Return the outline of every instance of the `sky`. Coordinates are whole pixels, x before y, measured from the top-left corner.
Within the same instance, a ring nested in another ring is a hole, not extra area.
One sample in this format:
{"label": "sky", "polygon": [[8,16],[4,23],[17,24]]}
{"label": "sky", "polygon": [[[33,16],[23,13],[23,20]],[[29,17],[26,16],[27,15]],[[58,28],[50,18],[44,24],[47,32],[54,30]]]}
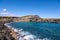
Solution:
{"label": "sky", "polygon": [[20,16],[33,15],[38,15],[43,18],[60,18],[60,0],[0,0],[0,16]]}

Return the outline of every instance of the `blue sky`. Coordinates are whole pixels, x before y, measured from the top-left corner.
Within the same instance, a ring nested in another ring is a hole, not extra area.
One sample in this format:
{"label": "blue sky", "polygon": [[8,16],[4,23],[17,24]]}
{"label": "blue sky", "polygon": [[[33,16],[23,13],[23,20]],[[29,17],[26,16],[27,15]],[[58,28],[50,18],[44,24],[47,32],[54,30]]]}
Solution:
{"label": "blue sky", "polygon": [[[4,16],[9,16],[10,14],[15,16],[19,16],[32,15],[38,15],[43,18],[60,18],[60,0],[0,0],[0,16],[6,15]],[[7,9],[8,14],[6,14],[2,13],[4,9]]]}

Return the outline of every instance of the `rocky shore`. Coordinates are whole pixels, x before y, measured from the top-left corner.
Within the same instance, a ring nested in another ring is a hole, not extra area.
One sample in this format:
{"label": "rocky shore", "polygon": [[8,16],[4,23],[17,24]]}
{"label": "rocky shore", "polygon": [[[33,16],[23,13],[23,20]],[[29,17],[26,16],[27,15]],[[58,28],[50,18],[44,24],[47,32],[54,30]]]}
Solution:
{"label": "rocky shore", "polygon": [[14,32],[15,31],[10,29],[4,25],[6,23],[2,21],[0,21],[0,40],[17,40],[16,35],[18,33]]}
{"label": "rocky shore", "polygon": [[51,22],[56,23],[60,23],[60,19],[55,19],[49,18],[51,19],[47,18],[49,19],[45,18],[42,18],[37,15],[27,15],[29,16],[17,17],[0,17],[0,40],[19,40],[17,39],[17,35],[18,33],[13,30],[12,29],[7,27],[4,25],[5,23],[16,22]]}

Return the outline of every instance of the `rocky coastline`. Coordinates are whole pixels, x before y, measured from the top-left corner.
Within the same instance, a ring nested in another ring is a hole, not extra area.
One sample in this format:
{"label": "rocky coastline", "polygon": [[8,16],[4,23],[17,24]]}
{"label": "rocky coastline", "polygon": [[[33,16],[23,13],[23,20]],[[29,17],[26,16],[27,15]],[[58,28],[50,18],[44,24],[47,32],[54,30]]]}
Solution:
{"label": "rocky coastline", "polygon": [[4,25],[6,22],[1,21],[0,24],[0,40],[17,40],[16,36],[17,34],[18,33],[13,31],[15,30],[11,30],[13,29],[7,27],[7,26]]}
{"label": "rocky coastline", "polygon": [[10,29],[4,25],[5,23],[16,22],[51,22],[56,23],[60,23],[60,19],[55,19],[49,18],[51,19],[47,18],[49,19],[45,18],[45,19],[40,17],[37,15],[27,15],[29,16],[17,17],[0,17],[0,40],[19,40],[17,39],[17,35],[18,33],[13,30],[10,28]]}

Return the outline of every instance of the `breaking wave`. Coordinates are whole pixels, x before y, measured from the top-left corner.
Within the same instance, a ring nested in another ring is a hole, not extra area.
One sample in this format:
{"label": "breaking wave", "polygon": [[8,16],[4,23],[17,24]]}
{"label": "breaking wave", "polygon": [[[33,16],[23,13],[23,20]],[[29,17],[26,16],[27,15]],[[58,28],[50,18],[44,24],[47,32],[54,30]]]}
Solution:
{"label": "breaking wave", "polygon": [[12,23],[13,22],[9,23],[4,24],[4,25],[18,33],[17,36],[18,39],[21,40],[60,40],[60,23],[54,23],[42,22],[43,23],[39,22],[38,23],[36,22],[14,22]]}
{"label": "breaking wave", "polygon": [[18,40],[51,40],[48,38],[39,38],[36,36],[32,34],[27,31],[25,31],[22,29],[17,29],[9,25],[11,23],[8,23],[4,24],[4,25],[13,30],[16,32],[18,32],[17,36]]}

